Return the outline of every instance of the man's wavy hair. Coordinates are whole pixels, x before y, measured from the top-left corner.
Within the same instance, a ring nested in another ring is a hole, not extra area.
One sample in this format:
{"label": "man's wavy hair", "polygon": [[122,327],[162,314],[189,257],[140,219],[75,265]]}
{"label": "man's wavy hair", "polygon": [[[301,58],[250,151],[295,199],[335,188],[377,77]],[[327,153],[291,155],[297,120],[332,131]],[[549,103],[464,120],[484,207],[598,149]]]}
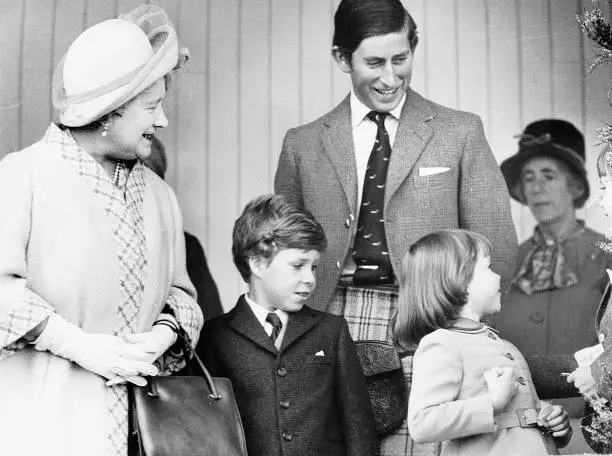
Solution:
{"label": "man's wavy hair", "polygon": [[412,244],[403,259],[400,280],[400,292],[397,311],[392,320],[393,342],[403,351],[413,351],[424,336],[440,328],[448,328],[457,317],[461,309],[467,302],[469,285],[472,280],[479,254],[490,255],[491,249],[490,242],[480,234],[460,229],[450,229],[430,233]]}
{"label": "man's wavy hair", "polygon": [[334,18],[334,25],[333,46],[337,46],[340,52],[346,55],[350,62],[353,53],[365,39],[376,36],[405,31],[408,36],[411,50],[413,53],[418,43],[417,25],[413,18],[405,8],[400,0],[342,0],[337,9]]}
{"label": "man's wavy hair", "polygon": [[280,195],[263,195],[252,200],[248,203],[234,225],[232,251],[234,262],[244,281],[248,283],[252,272],[249,265],[249,258],[262,258],[268,262],[272,260],[278,251],[287,249],[314,250],[321,252],[325,251],[328,243],[323,229],[310,212],[293,202]]}

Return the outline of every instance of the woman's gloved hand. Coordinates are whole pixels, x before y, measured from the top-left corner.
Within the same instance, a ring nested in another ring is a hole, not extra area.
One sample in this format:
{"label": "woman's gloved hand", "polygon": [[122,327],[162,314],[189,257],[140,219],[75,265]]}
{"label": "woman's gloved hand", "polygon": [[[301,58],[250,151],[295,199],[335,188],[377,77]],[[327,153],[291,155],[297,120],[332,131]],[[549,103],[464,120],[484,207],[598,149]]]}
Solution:
{"label": "woman's gloved hand", "polygon": [[140,386],[146,385],[146,381],[141,375],[158,375],[158,370],[152,363],[151,357],[147,352],[117,336],[106,334],[90,334],[85,332],[80,328],[57,314],[52,314],[48,319],[47,325],[40,335],[34,342],[34,349],[41,351],[48,351],[56,355],[74,362],[86,369],[107,379],[114,378],[119,375],[131,382]]}
{"label": "woman's gloved hand", "polygon": [[[152,363],[156,360],[174,344],[177,338],[176,332],[172,328],[178,328],[178,324],[173,316],[164,314],[154,323],[150,331],[125,335],[124,339],[136,352],[145,354],[144,360]],[[110,386],[123,383],[125,381],[132,381],[127,373],[116,371],[117,376],[106,383]]]}

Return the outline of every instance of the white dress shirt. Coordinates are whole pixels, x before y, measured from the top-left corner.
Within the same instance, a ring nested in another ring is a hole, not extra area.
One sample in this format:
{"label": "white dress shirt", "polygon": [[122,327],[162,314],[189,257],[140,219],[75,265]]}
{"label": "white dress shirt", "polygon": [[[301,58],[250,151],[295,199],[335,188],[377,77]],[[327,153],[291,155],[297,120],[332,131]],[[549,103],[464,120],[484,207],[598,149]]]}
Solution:
{"label": "white dress shirt", "polygon": [[[377,133],[377,123],[365,117],[372,109],[362,103],[351,90],[350,99],[351,123],[356,164],[358,191],[357,209],[355,223],[358,223],[358,216],[360,208],[366,169],[368,161],[376,139]],[[391,147],[393,147],[399,123],[401,113],[406,97],[405,92],[399,103],[389,114],[385,119],[385,128],[388,132]],[[342,274],[344,276],[352,276],[355,269],[355,265],[351,254],[354,238],[351,241],[351,248],[345,262]]]}
{"label": "white dress shirt", "polygon": [[245,299],[248,304],[255,315],[257,319],[264,329],[267,335],[270,336],[273,330],[272,324],[266,321],[268,313],[272,312],[278,315],[282,323],[282,327],[275,343],[276,348],[280,349],[284,335],[285,334],[289,316],[286,311],[279,309],[272,311],[251,299],[248,294],[245,294]]}

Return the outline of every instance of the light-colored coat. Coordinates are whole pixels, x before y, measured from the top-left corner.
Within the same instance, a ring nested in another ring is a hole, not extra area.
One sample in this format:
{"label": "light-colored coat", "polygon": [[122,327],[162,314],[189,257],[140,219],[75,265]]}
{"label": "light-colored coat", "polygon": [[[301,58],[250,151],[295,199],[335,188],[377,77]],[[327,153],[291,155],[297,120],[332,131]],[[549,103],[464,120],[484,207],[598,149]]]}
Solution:
{"label": "light-colored coat", "polygon": [[[384,210],[386,238],[394,271],[399,272],[402,259],[411,244],[433,230],[452,228],[469,229],[485,235],[493,245],[492,265],[507,280],[514,269],[517,241],[511,217],[509,197],[506,185],[485,137],[481,121],[476,115],[446,108],[428,100],[408,89],[392,151],[386,183]],[[355,233],[358,215],[357,175],[352,133],[349,96],[342,103],[329,113],[311,123],[288,131],[283,144],[275,179],[275,191],[304,204],[324,227],[329,243],[328,249],[322,256],[317,276],[318,281],[311,307],[325,310],[336,289],[343,266]],[[419,168],[446,167],[448,171],[431,175],[420,175]]]}
{"label": "light-colored coat", "polygon": [[[56,312],[88,333],[112,334],[119,324],[120,281],[116,242],[104,207],[92,189],[69,161],[62,157],[62,145],[43,140],[21,151],[7,156],[0,163],[0,325],[0,426],[2,454],[21,455],[43,454],[51,456],[103,455],[109,413],[104,379],[67,360],[45,352],[39,352],[21,343],[21,337],[52,313]],[[196,339],[202,323],[201,313],[194,299],[195,293],[185,270],[184,241],[180,212],[173,191],[152,172],[145,168],[144,180],[146,186],[143,211],[147,261],[142,305],[135,326],[136,332],[148,330],[171,296],[179,320]],[[47,135],[58,137],[57,127],[52,125]]]}
{"label": "light-colored coat", "polygon": [[465,319],[466,323],[452,329],[439,329],[421,339],[414,356],[412,386],[409,399],[408,426],[412,438],[419,442],[443,441],[442,456],[465,455],[486,455],[491,456],[514,455],[528,456],[547,455],[554,444],[551,438],[543,436],[538,428],[524,428],[518,427],[496,430],[493,408],[483,376],[484,372],[493,367],[513,367],[515,379],[523,379],[518,385],[518,391],[501,413],[509,413],[521,408],[540,408],[540,402],[535,391],[529,369],[523,357],[514,345],[502,339],[490,328]]}

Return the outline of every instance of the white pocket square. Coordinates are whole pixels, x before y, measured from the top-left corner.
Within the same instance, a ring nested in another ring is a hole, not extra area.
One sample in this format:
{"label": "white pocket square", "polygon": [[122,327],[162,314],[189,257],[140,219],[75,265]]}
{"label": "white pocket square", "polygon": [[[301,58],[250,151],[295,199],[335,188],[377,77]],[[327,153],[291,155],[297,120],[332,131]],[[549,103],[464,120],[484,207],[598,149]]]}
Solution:
{"label": "white pocket square", "polygon": [[314,356],[325,356],[325,354],[323,350],[316,352]]}
{"label": "white pocket square", "polygon": [[419,168],[419,176],[421,177],[433,175],[442,173],[450,171],[450,167],[421,167],[423,168]]}

